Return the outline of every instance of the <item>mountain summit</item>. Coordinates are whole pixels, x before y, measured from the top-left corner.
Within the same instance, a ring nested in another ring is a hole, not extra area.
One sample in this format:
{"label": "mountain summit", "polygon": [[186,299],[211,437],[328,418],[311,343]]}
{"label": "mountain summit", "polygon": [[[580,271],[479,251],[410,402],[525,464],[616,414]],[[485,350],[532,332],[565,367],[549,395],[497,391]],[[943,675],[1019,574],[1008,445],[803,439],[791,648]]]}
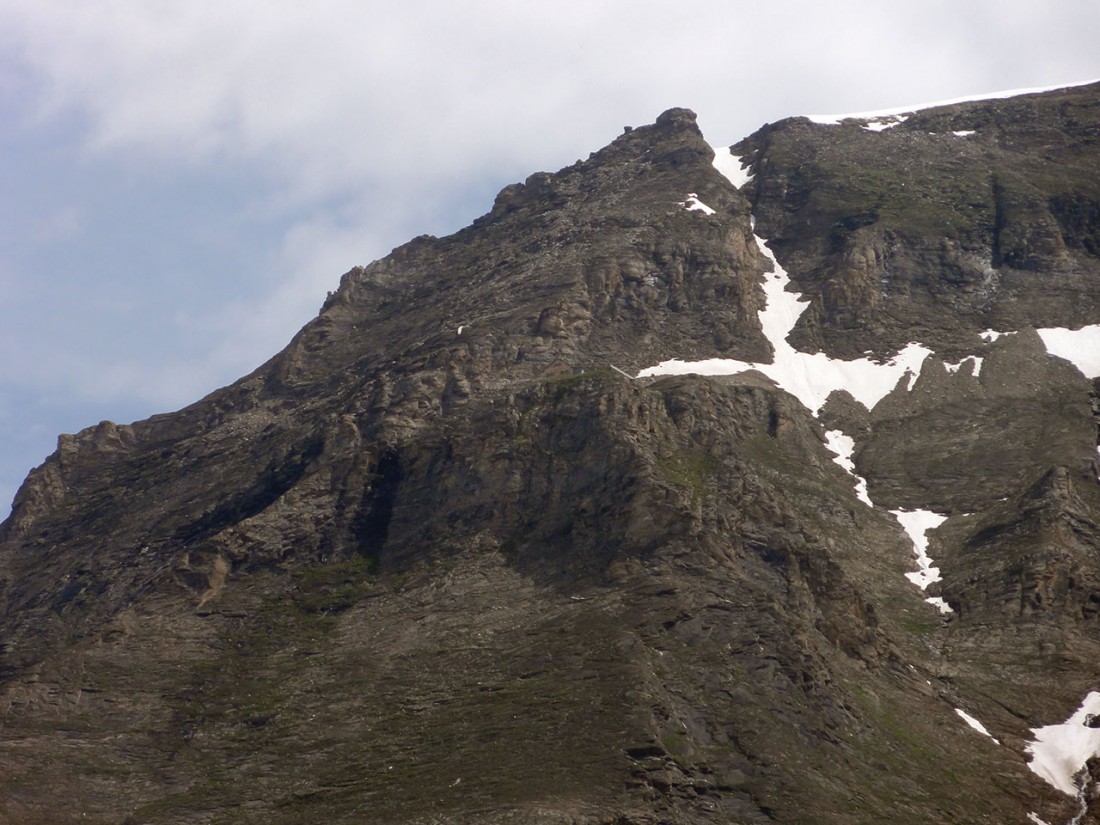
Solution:
{"label": "mountain summit", "polygon": [[0,533],[0,820],[23,823],[445,823],[449,825],[698,825],[702,823],[1100,823],[1100,674],[1100,381],[1100,84],[888,116],[771,123],[731,148],[711,149],[688,109],[673,109],[572,166],[504,188],[487,214],[449,238],[419,237],[377,262],[353,269],[283,352],[243,379],[174,414],[60,436],[56,452],[28,476]]}

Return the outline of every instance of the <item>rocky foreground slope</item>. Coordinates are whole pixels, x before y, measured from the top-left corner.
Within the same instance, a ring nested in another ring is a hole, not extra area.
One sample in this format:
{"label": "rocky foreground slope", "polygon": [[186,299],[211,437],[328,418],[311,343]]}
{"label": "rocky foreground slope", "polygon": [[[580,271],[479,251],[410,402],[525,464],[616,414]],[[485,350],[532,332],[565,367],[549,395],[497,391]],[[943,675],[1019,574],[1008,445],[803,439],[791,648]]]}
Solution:
{"label": "rocky foreground slope", "polygon": [[[1100,493],[1096,450],[1100,387],[1035,331],[1100,324],[1100,87],[933,108],[900,120],[772,123],[733,148],[750,177],[739,187],[719,171],[690,111],[673,109],[574,166],[505,188],[486,216],[449,238],[419,237],[382,260],[348,272],[315,319],[257,372],[177,413],[60,437],[57,451],[27,478],[0,533],[0,821],[16,823],[618,823],[955,823],[1100,822],[1091,762],[1080,775],[1066,741],[1093,747],[1083,713],[1044,750],[1034,729],[1066,722],[1100,685]],[[855,385],[808,406],[789,374],[767,376],[784,343],[878,370],[912,341],[931,353],[874,402],[860,403]],[[943,577],[923,590],[905,576],[919,569],[904,513],[929,514],[928,553]],[[783,271],[807,306],[776,338],[766,283]],[[732,374],[629,377],[668,360],[739,362]],[[854,449],[850,473],[835,459],[848,438]]]}

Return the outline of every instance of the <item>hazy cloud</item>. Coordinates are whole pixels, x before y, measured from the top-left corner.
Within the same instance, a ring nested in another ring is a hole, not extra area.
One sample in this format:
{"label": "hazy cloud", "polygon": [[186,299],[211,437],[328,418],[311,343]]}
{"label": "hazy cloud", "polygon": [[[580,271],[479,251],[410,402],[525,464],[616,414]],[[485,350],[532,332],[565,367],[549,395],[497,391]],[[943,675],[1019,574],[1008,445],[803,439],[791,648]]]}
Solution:
{"label": "hazy cloud", "polygon": [[543,5],[498,2],[369,4],[337,0],[311,4],[118,0],[102,4],[9,4],[0,7],[7,43],[41,81],[40,117],[76,109],[88,119],[90,140],[96,149],[136,150],[175,161],[201,162],[214,154],[266,163],[305,196],[372,185],[396,189],[394,179],[429,177],[450,186],[497,164],[516,166],[541,156],[559,162],[612,136],[619,125],[651,119],[668,105],[697,106],[731,141],[757,126],[761,110],[794,114],[811,102],[874,107],[898,94],[953,96],[977,92],[977,83],[1039,85],[1080,79],[1083,58],[1066,44],[1085,46],[1100,13],[1087,2],[1037,5],[1032,2],[905,3],[698,2],[688,7],[639,0]]}

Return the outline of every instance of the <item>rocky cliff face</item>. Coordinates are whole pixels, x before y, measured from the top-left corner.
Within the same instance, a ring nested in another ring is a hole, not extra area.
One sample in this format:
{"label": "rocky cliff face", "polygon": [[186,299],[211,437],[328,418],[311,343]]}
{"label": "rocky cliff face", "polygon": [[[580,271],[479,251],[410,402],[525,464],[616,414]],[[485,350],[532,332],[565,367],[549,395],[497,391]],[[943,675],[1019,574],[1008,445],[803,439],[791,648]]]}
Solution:
{"label": "rocky cliff face", "polygon": [[[718,172],[690,111],[672,110],[571,167],[505,188],[488,214],[451,238],[420,237],[367,267],[353,269],[287,349],[252,374],[179,412],[120,427],[108,422],[59,440],[59,450],[29,476],[0,532],[0,820],[13,822],[682,823],[1022,822],[1100,821],[1087,772],[1068,793],[1028,765],[1032,728],[1063,723],[1100,684],[1100,505],[1096,444],[1099,388],[1034,330],[1100,323],[1100,87],[928,110],[899,123],[782,121],[735,146],[753,178],[740,188]],[[764,283],[778,272],[753,235],[762,236],[808,305],[785,339],[802,351],[879,365],[916,340],[933,353],[874,404],[839,391],[813,411],[763,366],[716,375],[628,376],[672,358],[766,365],[779,358]],[[917,569],[913,542],[891,510],[938,513],[927,551],[943,575],[924,592],[905,577]],[[871,505],[836,459],[837,431],[850,437]]]}

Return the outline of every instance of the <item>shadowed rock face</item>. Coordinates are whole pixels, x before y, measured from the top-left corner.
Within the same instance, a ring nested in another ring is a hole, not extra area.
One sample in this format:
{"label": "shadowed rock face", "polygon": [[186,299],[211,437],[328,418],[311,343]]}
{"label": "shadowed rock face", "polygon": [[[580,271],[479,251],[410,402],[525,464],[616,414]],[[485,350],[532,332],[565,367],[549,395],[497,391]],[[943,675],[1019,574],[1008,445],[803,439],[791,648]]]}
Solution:
{"label": "shadowed rock face", "polygon": [[[177,413],[122,426],[106,422],[70,437],[25,482],[0,533],[0,822],[634,823],[1024,822],[1030,810],[1056,823],[1078,807],[1028,770],[1024,750],[1032,727],[1063,721],[1095,686],[1100,575],[1096,387],[1025,328],[1100,323],[1095,203],[1099,91],[1088,88],[926,111],[883,133],[791,120],[767,127],[738,145],[756,175],[740,192],[718,174],[691,111],[674,109],[571,167],[504,188],[489,213],[451,238],[419,237],[379,262],[349,271],[314,320],[257,372]],[[751,217],[811,304],[790,339],[806,349],[886,357],[910,339],[934,349],[910,392],[906,380],[871,410],[838,393],[817,418],[759,373],[632,380],[622,376],[670,358],[771,359],[759,320],[767,262],[754,241]],[[933,588],[954,610],[944,618],[904,576],[914,568],[912,545],[888,510],[921,508],[948,515],[928,547],[944,576]],[[876,506],[863,504],[824,443],[834,427],[856,438],[855,460]],[[981,719],[1000,746],[959,721],[955,707]],[[989,327],[1025,331],[984,345],[976,333]],[[945,368],[966,354],[983,357],[982,370]],[[691,192],[715,214],[685,208]]]}

